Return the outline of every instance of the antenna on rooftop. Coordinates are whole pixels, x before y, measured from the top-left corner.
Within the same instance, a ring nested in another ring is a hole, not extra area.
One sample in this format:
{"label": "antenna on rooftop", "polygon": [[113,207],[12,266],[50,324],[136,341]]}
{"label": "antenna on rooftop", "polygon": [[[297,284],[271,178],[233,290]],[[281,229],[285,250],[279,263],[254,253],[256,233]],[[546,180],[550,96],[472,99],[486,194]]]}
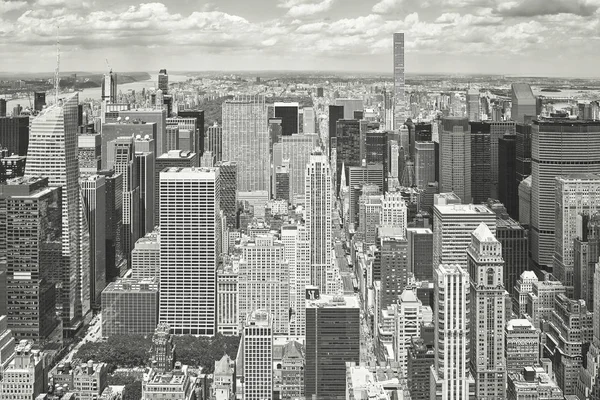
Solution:
{"label": "antenna on rooftop", "polygon": [[60,57],[59,36],[59,28],[57,25],[56,42],[57,60],[54,78],[55,101],[55,104],[58,104],[59,91],[60,75]]}

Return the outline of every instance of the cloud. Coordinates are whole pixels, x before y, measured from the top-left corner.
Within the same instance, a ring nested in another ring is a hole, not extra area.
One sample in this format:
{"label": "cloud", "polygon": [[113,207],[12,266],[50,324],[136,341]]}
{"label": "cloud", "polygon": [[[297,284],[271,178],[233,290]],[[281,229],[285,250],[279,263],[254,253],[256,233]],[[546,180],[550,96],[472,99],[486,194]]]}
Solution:
{"label": "cloud", "polygon": [[10,0],[0,0],[0,14],[4,14],[5,13],[22,9],[26,7],[27,6],[27,2],[26,1],[14,0],[16,1]]}
{"label": "cloud", "polygon": [[378,14],[387,14],[398,10],[403,3],[403,0],[381,0],[372,7],[372,12]]}
{"label": "cloud", "polygon": [[293,18],[302,18],[311,16],[328,11],[332,6],[335,0],[324,0],[315,2],[314,0],[283,0],[278,5],[278,7],[288,9],[286,16]]}
{"label": "cloud", "polygon": [[590,16],[594,14],[600,6],[599,0],[519,0],[499,4],[496,10],[498,14],[511,17],[531,17],[562,14],[572,14],[582,16]]}

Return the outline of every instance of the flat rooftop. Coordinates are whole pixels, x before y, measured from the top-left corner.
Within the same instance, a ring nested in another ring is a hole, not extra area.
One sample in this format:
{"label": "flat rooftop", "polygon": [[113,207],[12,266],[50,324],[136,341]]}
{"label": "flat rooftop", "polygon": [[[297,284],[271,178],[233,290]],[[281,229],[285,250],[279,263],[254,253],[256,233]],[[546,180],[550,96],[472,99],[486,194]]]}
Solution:
{"label": "flat rooftop", "polygon": [[320,299],[310,300],[306,300],[306,307],[309,308],[359,308],[359,302],[357,296],[353,295],[334,296],[332,295],[320,295]]}
{"label": "flat rooftop", "polygon": [[465,215],[472,214],[487,214],[495,217],[495,213],[488,208],[484,205],[466,204],[449,204],[447,205],[434,205],[435,210],[442,214],[461,214]]}

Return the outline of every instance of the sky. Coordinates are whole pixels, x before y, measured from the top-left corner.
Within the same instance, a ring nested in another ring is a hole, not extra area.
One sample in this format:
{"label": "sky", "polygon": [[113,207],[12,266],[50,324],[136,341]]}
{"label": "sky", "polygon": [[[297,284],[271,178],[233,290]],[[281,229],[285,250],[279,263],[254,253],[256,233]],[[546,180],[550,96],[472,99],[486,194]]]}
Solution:
{"label": "sky", "polygon": [[114,71],[158,71],[161,67],[173,71],[305,70],[392,73],[392,38],[394,32],[405,32],[405,61],[407,73],[499,74],[537,76],[600,77],[600,0],[213,0],[167,0],[145,3],[129,0],[0,0],[0,72],[52,72],[56,64],[56,36],[59,31],[62,71],[106,71],[106,58]]}

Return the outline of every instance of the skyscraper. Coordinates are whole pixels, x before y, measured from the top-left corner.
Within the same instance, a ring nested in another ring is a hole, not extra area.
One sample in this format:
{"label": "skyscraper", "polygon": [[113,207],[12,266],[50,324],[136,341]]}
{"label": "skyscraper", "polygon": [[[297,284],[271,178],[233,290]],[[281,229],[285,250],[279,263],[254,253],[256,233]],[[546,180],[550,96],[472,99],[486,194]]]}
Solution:
{"label": "skyscraper", "polygon": [[[197,142],[196,147],[196,152],[201,156],[204,152],[206,150],[204,145],[205,139],[205,121],[204,110],[196,109],[188,110],[178,111],[177,116],[185,119],[188,121],[193,118],[197,119],[195,123],[196,129],[196,138]],[[191,124],[186,127],[182,127],[185,129],[192,129]]]}
{"label": "skyscraper", "polygon": [[84,179],[97,173],[101,168],[101,135],[97,133],[93,134],[82,134],[78,135],[78,155],[80,175],[80,179]]}
{"label": "skyscraper", "polygon": [[416,295],[416,288],[408,287],[397,295],[397,308],[398,312],[397,323],[397,338],[395,339],[397,343],[397,357],[403,377],[407,374],[408,351],[412,340],[420,336],[420,330],[423,319],[422,304]]}
{"label": "skyscraper", "polygon": [[154,216],[156,225],[160,224],[160,173],[166,168],[174,167],[185,168],[199,167],[199,157],[197,153],[186,151],[173,150],[158,157],[155,162],[154,208]]}
{"label": "skyscraper", "polygon": [[435,176],[435,166],[436,162],[435,157],[435,142],[419,142],[418,140],[415,144],[415,182],[418,188],[422,189],[426,188],[428,183],[436,181]]}
{"label": "skyscraper", "polygon": [[410,272],[408,261],[408,244],[404,232],[400,229],[387,226],[383,226],[378,228],[378,241],[377,245],[380,250],[380,271],[376,274],[377,271],[373,271],[373,275],[378,275],[381,282],[381,292],[379,302],[379,308],[384,309],[391,305],[396,304],[398,298],[403,292],[407,284]]}
{"label": "skyscraper", "polygon": [[505,350],[506,370],[507,374],[517,373],[521,371],[526,367],[530,367],[538,364],[540,357],[540,332],[526,319],[512,319],[506,322],[505,335]]}
{"label": "skyscraper", "polygon": [[108,74],[104,74],[102,80],[101,85],[101,89],[102,93],[101,98],[102,101],[106,101],[110,103],[117,103],[117,74],[110,70]]}
{"label": "skyscraper", "polygon": [[440,133],[440,139],[441,167],[440,188],[440,192],[453,192],[460,197],[463,203],[470,203],[472,199],[471,188],[471,137],[470,126],[466,118],[454,117],[447,117],[442,120],[442,130]]}
{"label": "skyscraper", "polygon": [[328,112],[329,110],[329,117],[328,122],[329,126],[328,143],[328,147],[329,155],[331,158],[331,149],[335,147],[334,142],[337,135],[337,121],[343,119],[344,119],[344,107],[336,105],[329,105]]}
{"label": "skyscraper", "polygon": [[62,244],[63,260],[62,273],[63,279],[61,291],[63,320],[66,326],[73,324],[81,315],[80,268],[80,238],[79,215],[80,209],[79,174],[77,155],[77,130],[78,94],[76,93],[58,101],[58,103],[45,109],[32,123],[27,156],[26,176],[48,177],[49,186],[62,188],[63,219],[62,224]]}
{"label": "skyscraper", "polygon": [[154,206],[156,188],[155,187],[155,155],[153,151],[149,151],[153,143],[149,143],[147,139],[136,138],[134,146],[135,150],[134,160],[135,164],[135,175],[137,182],[136,184],[139,188],[139,199],[140,201],[138,209],[139,215],[139,237],[140,237],[152,231],[155,225]]}
{"label": "skyscraper", "polygon": [[306,166],[310,160],[311,154],[319,142],[319,137],[315,134],[296,134],[292,136],[281,136],[282,154],[283,160],[289,160],[289,176],[290,180],[289,195],[291,204],[300,204],[304,202],[305,192],[305,174]]}
{"label": "skyscraper", "polygon": [[163,94],[167,94],[168,93],[169,83],[168,74],[166,69],[162,69],[159,71],[158,80],[158,90],[162,90]]}
{"label": "skyscraper", "polygon": [[[472,203],[480,204],[486,201],[491,195],[492,173],[491,158],[490,125],[482,122],[470,122],[470,133],[471,141],[470,145],[471,155],[470,154],[471,162],[470,168],[471,174],[470,182],[471,186]],[[471,199],[463,199],[463,203],[471,202]]]}
{"label": "skyscraper", "polygon": [[282,136],[289,136],[300,133],[299,120],[299,103],[296,102],[290,103],[275,102],[273,106],[274,108],[274,116],[277,118],[281,118],[282,122]]}
{"label": "skyscraper", "polygon": [[511,114],[512,120],[518,123],[524,123],[527,117],[537,117],[536,106],[536,100],[529,84],[525,83],[513,83],[511,86],[511,91],[512,105]]}
{"label": "skyscraper", "polygon": [[404,47],[404,33],[394,33],[393,39],[394,55],[394,116],[394,131],[399,131],[400,127],[404,124],[406,118],[405,79],[405,70]]}
{"label": "skyscraper", "polygon": [[531,208],[531,248],[532,258],[536,266],[545,266],[548,270],[552,270],[555,239],[555,197],[556,184],[555,177],[561,175],[592,173],[600,173],[600,122],[596,121],[572,120],[535,120],[532,127],[532,185]]}
{"label": "skyscraper", "polygon": [[43,108],[46,104],[46,93],[44,92],[35,92],[34,95],[34,110],[40,112],[38,111],[42,111]]}
{"label": "skyscraper", "polygon": [[434,364],[430,369],[431,374],[430,393],[431,399],[446,400],[463,400],[475,398],[474,393],[474,381],[470,371],[470,312],[467,300],[470,296],[469,281],[469,273],[459,265],[437,264],[434,270],[435,305],[434,312],[435,336],[435,355]]}
{"label": "skyscraper", "polygon": [[267,122],[267,110],[264,97],[260,96],[250,97],[246,96],[224,101],[222,109],[223,131],[223,159],[238,163],[238,191],[242,192],[261,191],[269,191],[270,166],[269,137]]}
{"label": "skyscraper", "polygon": [[244,400],[260,400],[271,399],[273,395],[273,322],[272,318],[268,312],[263,310],[254,310],[245,320],[242,342],[243,356],[243,374],[244,378],[243,397]]}
{"label": "skyscraper", "polygon": [[[159,154],[163,154],[158,146],[157,141],[161,134],[159,132],[160,128],[158,124],[150,122],[144,123],[137,122],[132,115],[128,120],[126,116],[120,121],[112,123],[106,123],[102,125],[101,144],[101,148],[100,153],[102,161],[102,169],[108,169],[108,143],[120,137],[137,137],[139,136],[143,138],[147,136],[154,139],[154,147],[152,151]],[[156,117],[160,116],[159,111],[154,113]],[[164,138],[164,133],[160,136]]]}
{"label": "skyscraper", "polygon": [[471,281],[470,294],[470,321],[474,327],[471,331],[471,366],[476,385],[475,391],[477,398],[504,398],[505,392],[506,371],[504,357],[505,295],[503,283],[503,275],[504,263],[502,259],[502,247],[487,225],[482,222],[472,234],[472,240],[467,250],[468,260],[468,275]]}
{"label": "skyscraper", "polygon": [[304,225],[284,225],[281,229],[281,240],[284,246],[284,257],[288,262],[290,282],[290,306],[292,313],[290,324],[290,334],[295,335],[304,335],[306,330],[306,322],[305,304],[306,294],[305,292],[306,286],[310,285],[310,247],[307,230]]}
{"label": "skyscraper", "polygon": [[205,151],[212,151],[212,153],[215,157],[217,162],[223,160],[222,155],[222,127],[216,123],[212,126],[208,127],[205,139],[204,148]]}
{"label": "skyscraper", "polygon": [[217,242],[219,238],[219,212],[220,192],[219,169],[179,168],[174,167],[160,172],[161,222],[161,239],[160,304],[159,321],[169,323],[173,334],[215,335],[215,288],[217,253]]}
{"label": "skyscraper", "polygon": [[467,91],[466,98],[467,118],[471,121],[476,122],[481,120],[480,101],[480,97],[479,90],[475,89],[470,89]]}
{"label": "skyscraper", "polygon": [[498,198],[506,207],[507,211],[512,218],[518,219],[518,187],[516,169],[516,135],[512,135],[508,134],[499,139],[498,146],[498,188],[497,190]]}
{"label": "skyscraper", "polygon": [[10,117],[0,116],[0,147],[8,149],[9,155],[14,154],[25,156],[28,155],[28,146],[30,139],[29,127],[30,123],[30,119],[27,115],[22,117],[16,116]]}
{"label": "skyscraper", "polygon": [[322,293],[327,293],[328,274],[331,266],[332,234],[332,208],[333,202],[332,197],[333,193],[330,166],[326,155],[320,150],[316,150],[310,156],[309,162],[306,167],[305,180],[305,206],[306,210],[305,219],[309,237],[311,252],[311,284],[319,287]]}
{"label": "skyscraper", "polygon": [[356,120],[348,120],[344,119],[337,121],[336,132],[336,136],[331,143],[331,150],[336,149],[336,184],[337,192],[339,193],[342,176],[344,173],[346,182],[349,182],[349,168],[353,166],[358,167],[362,166],[360,137],[360,122]]}
{"label": "skyscraper", "polygon": [[363,101],[362,99],[354,98],[335,98],[335,106],[343,106],[343,119],[349,120],[354,119],[358,120],[362,118],[355,118],[355,112],[359,111],[362,112],[364,108]]}

